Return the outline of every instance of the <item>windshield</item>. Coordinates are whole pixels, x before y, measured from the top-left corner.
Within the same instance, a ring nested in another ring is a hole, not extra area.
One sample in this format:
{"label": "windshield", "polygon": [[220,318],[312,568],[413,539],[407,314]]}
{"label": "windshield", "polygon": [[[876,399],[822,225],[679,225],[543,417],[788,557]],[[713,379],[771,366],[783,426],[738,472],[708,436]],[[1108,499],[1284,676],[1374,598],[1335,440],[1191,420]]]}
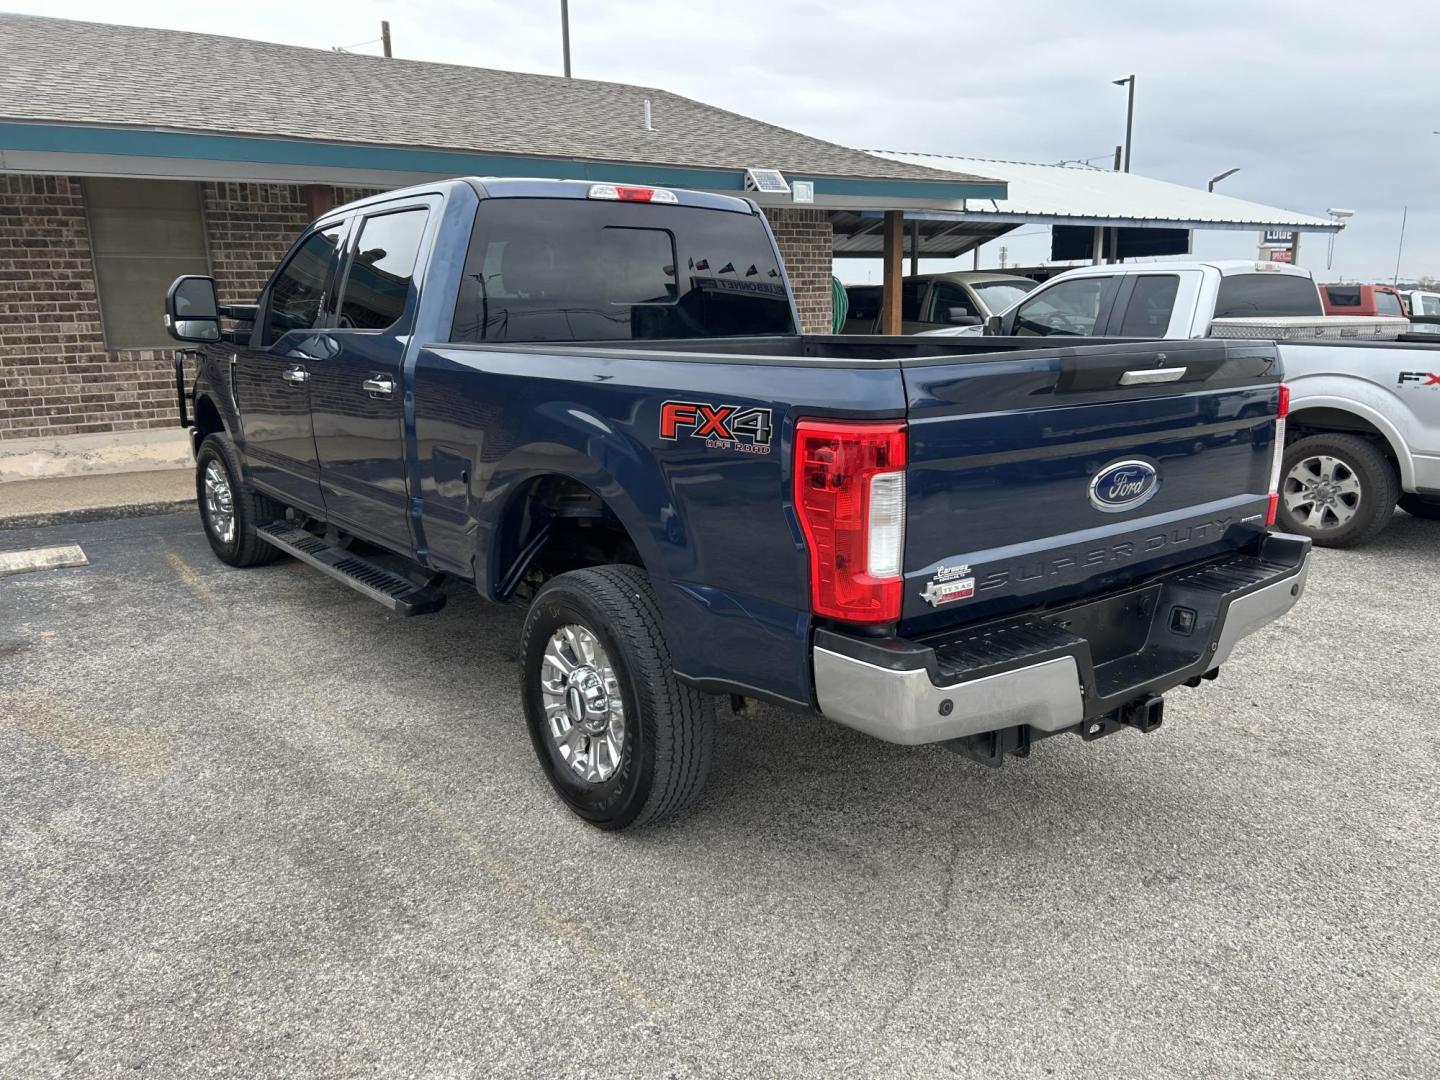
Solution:
{"label": "windshield", "polygon": [[991,314],[997,314],[1005,311],[1036,287],[1038,283],[1030,281],[1021,282],[992,282],[972,284],[971,287]]}
{"label": "windshield", "polygon": [[567,199],[496,198],[484,201],[477,211],[452,328],[451,341],[565,342],[791,334],[796,332],[784,275],[761,218],[754,214],[690,207]]}

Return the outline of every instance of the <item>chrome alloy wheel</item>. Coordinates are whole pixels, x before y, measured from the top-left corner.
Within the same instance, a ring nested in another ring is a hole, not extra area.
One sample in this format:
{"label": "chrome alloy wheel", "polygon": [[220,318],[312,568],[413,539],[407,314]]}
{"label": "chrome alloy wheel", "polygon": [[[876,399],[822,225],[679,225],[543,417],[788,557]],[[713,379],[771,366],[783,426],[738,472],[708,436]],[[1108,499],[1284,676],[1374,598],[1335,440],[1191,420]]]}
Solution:
{"label": "chrome alloy wheel", "polygon": [[624,704],[615,669],[596,636],[583,625],[567,624],[557,629],[548,642],[541,661],[540,684],[544,709],[550,734],[559,755],[580,779],[597,784],[609,780],[619,766],[625,738]]}
{"label": "chrome alloy wheel", "polygon": [[235,535],[235,520],[232,490],[226,472],[218,460],[213,458],[206,463],[203,481],[207,524],[216,538],[227,545],[233,542]]}
{"label": "chrome alloy wheel", "polygon": [[1287,473],[1282,486],[1282,495],[1287,511],[1306,528],[1323,531],[1339,529],[1351,521],[1357,513],[1362,495],[1360,479],[1356,472],[1342,459],[1329,455],[1316,455],[1300,459]]}

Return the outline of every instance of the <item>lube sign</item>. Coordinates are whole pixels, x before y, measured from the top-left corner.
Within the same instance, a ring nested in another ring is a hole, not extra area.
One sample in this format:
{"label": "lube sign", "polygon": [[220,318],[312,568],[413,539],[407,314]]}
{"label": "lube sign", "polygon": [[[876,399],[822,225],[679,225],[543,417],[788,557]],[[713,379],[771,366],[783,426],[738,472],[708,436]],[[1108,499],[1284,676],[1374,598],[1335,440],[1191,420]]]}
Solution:
{"label": "lube sign", "polygon": [[1126,511],[1142,505],[1156,494],[1159,484],[1157,471],[1150,463],[1139,460],[1126,460],[1107,465],[1093,476],[1089,486],[1090,503],[1100,511],[1110,513]]}

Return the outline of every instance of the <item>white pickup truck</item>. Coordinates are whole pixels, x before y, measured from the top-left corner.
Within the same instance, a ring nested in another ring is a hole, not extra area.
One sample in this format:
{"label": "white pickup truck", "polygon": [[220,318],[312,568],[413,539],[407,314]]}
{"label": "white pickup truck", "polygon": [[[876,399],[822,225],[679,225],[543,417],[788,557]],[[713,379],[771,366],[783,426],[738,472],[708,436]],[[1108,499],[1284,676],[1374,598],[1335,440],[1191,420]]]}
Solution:
{"label": "white pickup truck", "polygon": [[[1277,341],[1291,398],[1286,451],[1282,464],[1279,522],[1284,530],[1307,535],[1318,545],[1349,548],[1371,540],[1390,522],[1397,504],[1415,516],[1440,520],[1440,335],[1411,334],[1400,320],[1324,316],[1316,285],[1308,271],[1275,263],[1249,261],[1186,262],[1083,266],[1053,278],[985,325],[989,335],[1192,339],[1208,337],[1271,339]],[[978,327],[948,331],[963,336],[981,331]]]}

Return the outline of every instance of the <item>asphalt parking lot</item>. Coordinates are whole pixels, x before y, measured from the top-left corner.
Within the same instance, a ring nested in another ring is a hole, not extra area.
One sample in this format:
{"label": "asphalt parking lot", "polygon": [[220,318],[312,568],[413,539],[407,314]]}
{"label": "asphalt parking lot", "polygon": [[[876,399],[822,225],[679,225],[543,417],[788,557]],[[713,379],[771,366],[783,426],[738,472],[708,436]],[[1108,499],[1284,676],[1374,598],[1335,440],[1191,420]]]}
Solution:
{"label": "asphalt parking lot", "polygon": [[1440,769],[1434,629],[1440,605],[1440,525],[1400,516],[1374,546],[1357,552],[1318,552],[1303,604],[1243,647],[1217,682],[1171,694],[1160,732],[1044,742],[1029,759],[993,773],[938,749],[907,750],[773,708],[723,720],[710,793],[696,814],[664,827],[618,836],[596,833],[560,808],[533,762],[515,694],[519,616],[456,591],[441,615],[405,621],[294,562],[237,572],[213,560],[193,513],[0,533],[0,550],[79,542],[91,563],[0,580],[0,1076],[1174,1077],[1434,1077],[1440,1074]]}

